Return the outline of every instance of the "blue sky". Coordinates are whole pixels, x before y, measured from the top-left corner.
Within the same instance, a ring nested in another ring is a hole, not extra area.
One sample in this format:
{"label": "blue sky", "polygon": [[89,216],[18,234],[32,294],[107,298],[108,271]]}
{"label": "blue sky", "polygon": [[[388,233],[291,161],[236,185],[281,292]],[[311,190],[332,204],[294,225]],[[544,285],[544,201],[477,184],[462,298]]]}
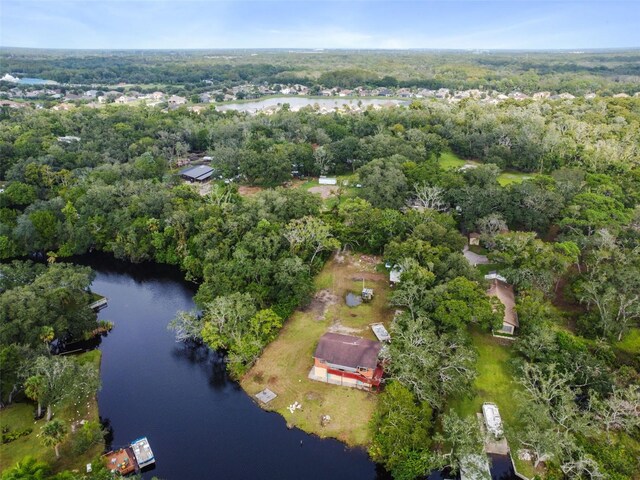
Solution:
{"label": "blue sky", "polygon": [[140,0],[82,0],[70,1],[48,0],[0,0],[0,46],[67,48],[347,48],[557,49],[640,47],[640,0],[561,1],[551,0],[534,1],[520,0],[487,1],[477,0],[405,1],[381,0],[323,1],[301,0],[296,1]]}

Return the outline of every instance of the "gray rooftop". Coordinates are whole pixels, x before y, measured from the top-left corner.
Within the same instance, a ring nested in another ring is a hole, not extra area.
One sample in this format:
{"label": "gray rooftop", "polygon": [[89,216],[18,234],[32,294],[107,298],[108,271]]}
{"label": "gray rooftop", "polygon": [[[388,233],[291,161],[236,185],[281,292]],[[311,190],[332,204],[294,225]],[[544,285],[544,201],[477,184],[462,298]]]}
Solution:
{"label": "gray rooftop", "polygon": [[331,364],[354,368],[361,367],[375,369],[378,362],[378,355],[382,346],[379,342],[351,336],[332,333],[326,333],[320,339],[314,355],[317,358]]}
{"label": "gray rooftop", "polygon": [[184,169],[180,171],[180,175],[194,180],[203,180],[209,178],[213,173],[214,169],[208,166],[204,165],[200,165],[191,167]]}

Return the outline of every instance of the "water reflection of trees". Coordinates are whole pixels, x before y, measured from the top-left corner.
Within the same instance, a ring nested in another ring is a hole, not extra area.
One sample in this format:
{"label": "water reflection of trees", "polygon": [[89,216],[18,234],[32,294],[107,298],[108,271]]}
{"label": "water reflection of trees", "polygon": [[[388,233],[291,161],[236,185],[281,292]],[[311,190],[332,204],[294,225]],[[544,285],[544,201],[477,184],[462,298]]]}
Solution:
{"label": "water reflection of trees", "polygon": [[212,350],[200,342],[188,341],[176,345],[172,352],[173,357],[179,360],[184,360],[195,366],[200,367],[207,377],[209,385],[215,389],[220,389],[225,388],[231,385],[236,386],[238,385],[229,379],[226,369],[226,355]]}

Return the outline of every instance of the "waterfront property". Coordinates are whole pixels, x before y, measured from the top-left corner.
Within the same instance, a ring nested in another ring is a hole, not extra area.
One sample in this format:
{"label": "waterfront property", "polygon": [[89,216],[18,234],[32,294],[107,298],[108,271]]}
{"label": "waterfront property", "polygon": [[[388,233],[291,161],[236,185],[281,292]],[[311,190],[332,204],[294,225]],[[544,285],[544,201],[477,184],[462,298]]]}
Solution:
{"label": "waterfront property", "polygon": [[214,169],[208,166],[204,165],[200,165],[191,167],[184,169],[180,171],[180,176],[184,179],[191,182],[201,182],[209,180],[212,175],[213,175]]}
{"label": "waterfront property", "polygon": [[314,365],[309,374],[310,379],[338,385],[367,390],[375,390],[379,388],[382,379],[383,369],[378,359],[382,344],[378,342],[348,335],[333,333],[326,333],[320,339],[314,354]]}
{"label": "waterfront property", "polygon": [[109,452],[102,457],[107,468],[114,474],[125,475],[135,472],[137,469],[137,465],[134,454],[130,446]]}
{"label": "waterfront property", "polygon": [[[311,381],[308,376],[313,364],[313,357],[320,338],[327,332],[338,333],[376,340],[370,325],[374,323],[383,323],[388,330],[392,321],[394,309],[388,306],[389,285],[388,276],[378,270],[381,258],[367,255],[339,253],[328,262],[315,280],[316,292],[310,304],[297,310],[285,324],[277,339],[268,345],[250,371],[243,378],[240,385],[253,396],[267,387],[279,395],[267,404],[259,402],[263,409],[279,412],[290,425],[319,436],[336,438],[352,446],[366,446],[370,444],[372,434],[369,424],[380,396],[370,391],[353,388],[343,388],[321,381]],[[370,302],[363,302],[356,306],[349,306],[345,300],[347,294],[361,291],[363,278],[376,293]],[[296,409],[293,413],[287,408],[296,402],[302,405],[302,409]],[[331,417],[329,422],[320,422],[323,417]]]}
{"label": "waterfront property", "polygon": [[103,461],[107,467],[112,473],[116,473],[120,475],[127,475],[131,473],[140,471],[142,469],[155,463],[155,458],[148,441],[145,436],[135,440],[128,446],[107,453],[102,456]]}

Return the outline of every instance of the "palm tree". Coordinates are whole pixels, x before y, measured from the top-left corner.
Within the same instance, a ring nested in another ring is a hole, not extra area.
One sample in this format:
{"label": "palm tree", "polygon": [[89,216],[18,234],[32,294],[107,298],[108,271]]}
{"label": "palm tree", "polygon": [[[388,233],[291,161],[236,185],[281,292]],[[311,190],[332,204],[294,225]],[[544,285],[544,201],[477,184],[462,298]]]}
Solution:
{"label": "palm tree", "polygon": [[45,446],[53,446],[55,451],[56,458],[60,458],[59,451],[59,445],[63,440],[67,433],[67,429],[64,423],[57,419],[55,419],[45,424],[42,428],[42,441]]}
{"label": "palm tree", "polygon": [[2,480],[44,480],[48,477],[49,467],[46,463],[38,461],[33,457],[29,456],[26,456],[11,469],[4,472],[2,476]]}
{"label": "palm tree", "polygon": [[45,388],[45,382],[43,377],[39,375],[35,375],[30,377],[25,381],[24,385],[25,389],[25,393],[27,397],[37,402],[37,418],[40,418],[42,415],[42,398],[44,394]]}

